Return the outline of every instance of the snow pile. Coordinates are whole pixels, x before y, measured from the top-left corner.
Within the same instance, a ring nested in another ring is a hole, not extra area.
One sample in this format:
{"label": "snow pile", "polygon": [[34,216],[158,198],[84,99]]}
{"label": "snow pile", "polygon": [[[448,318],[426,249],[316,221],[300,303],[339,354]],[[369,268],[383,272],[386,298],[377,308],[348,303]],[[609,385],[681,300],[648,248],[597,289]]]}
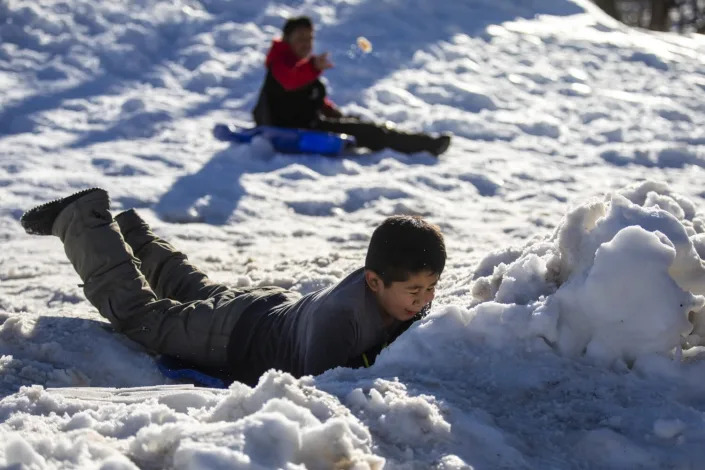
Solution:
{"label": "snow pile", "polygon": [[481,262],[472,292],[476,302],[483,302],[468,313],[466,321],[471,329],[484,331],[490,342],[506,334],[507,329],[516,331],[519,338],[541,338],[562,353],[571,356],[583,355],[610,364],[618,363],[631,364],[644,355],[672,353],[683,345],[687,347],[705,343],[703,313],[705,302],[705,268],[696,246],[702,246],[704,228],[702,219],[696,216],[692,202],[675,194],[662,184],[646,182],[609,195],[605,200],[590,201],[570,211],[550,238],[532,242],[521,250],[506,250],[490,254]]}
{"label": "snow pile", "polygon": [[[42,468],[93,466],[97,463],[123,469],[146,468],[246,468],[250,469],[293,468],[297,465],[312,469],[345,468],[380,469],[386,461],[372,452],[370,434],[335,397],[314,388],[310,379],[299,381],[289,375],[269,372],[254,389],[236,383],[227,392],[178,388],[153,389],[151,393],[112,390],[101,395],[100,389],[71,390],[53,394],[39,386],[25,387],[17,394],[0,402],[0,417],[12,428],[33,413],[49,413],[50,428],[63,432],[58,439],[52,434],[28,436],[1,430],[0,460],[3,464]],[[115,450],[129,454],[131,462]],[[402,413],[397,418],[408,420]]]}

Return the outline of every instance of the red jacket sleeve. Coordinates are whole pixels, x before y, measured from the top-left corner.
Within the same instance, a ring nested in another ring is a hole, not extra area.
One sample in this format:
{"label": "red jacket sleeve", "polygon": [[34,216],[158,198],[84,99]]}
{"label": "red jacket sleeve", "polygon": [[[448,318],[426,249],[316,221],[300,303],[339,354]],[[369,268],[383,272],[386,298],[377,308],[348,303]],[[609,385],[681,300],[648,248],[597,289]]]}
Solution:
{"label": "red jacket sleeve", "polygon": [[266,63],[275,79],[287,90],[293,90],[306,85],[313,81],[320,76],[321,71],[316,69],[311,58],[298,59],[291,49],[288,44],[279,40],[274,41],[268,54]]}

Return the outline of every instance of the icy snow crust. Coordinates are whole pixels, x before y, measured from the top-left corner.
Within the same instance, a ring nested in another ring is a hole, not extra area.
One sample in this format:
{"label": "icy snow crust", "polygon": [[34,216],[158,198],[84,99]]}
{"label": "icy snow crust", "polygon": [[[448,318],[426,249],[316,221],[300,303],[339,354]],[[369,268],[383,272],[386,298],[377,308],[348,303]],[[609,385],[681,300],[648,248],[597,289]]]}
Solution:
{"label": "icy snow crust", "polygon": [[[704,383],[705,369],[705,219],[701,218],[705,131],[703,39],[641,32],[622,27],[584,1],[437,1],[305,0],[282,2],[177,1],[173,2],[44,1],[0,0],[0,395],[0,466],[14,468],[194,469],[465,468],[701,468],[705,459]],[[386,215],[420,213],[443,228],[450,256],[431,315],[400,338],[367,370],[338,369],[302,380],[271,370],[254,389],[237,384],[223,391],[170,383],[158,372],[151,357],[127,339],[115,334],[87,301],[57,239],[25,236],[17,221],[24,209],[96,184],[109,190],[115,211],[136,206],[153,227],[217,281],[239,286],[276,284],[305,294],[330,285],[361,264],[371,231]],[[286,16],[309,13],[317,23],[317,51],[331,50],[336,67],[326,73],[333,99],[347,112],[413,129],[453,132],[457,137],[442,159],[385,152],[348,159],[277,155],[263,142],[231,148],[209,137],[215,121],[248,125],[263,73],[263,56]],[[354,43],[361,36],[371,40],[373,52],[363,55]]]}

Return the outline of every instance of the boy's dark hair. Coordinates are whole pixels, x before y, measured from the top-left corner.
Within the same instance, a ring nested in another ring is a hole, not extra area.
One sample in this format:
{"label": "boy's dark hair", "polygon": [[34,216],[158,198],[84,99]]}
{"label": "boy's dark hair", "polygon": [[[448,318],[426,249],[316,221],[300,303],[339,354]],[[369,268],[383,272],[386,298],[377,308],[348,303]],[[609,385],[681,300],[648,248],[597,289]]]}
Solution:
{"label": "boy's dark hair", "polygon": [[365,262],[365,268],[374,272],[381,278],[386,287],[393,282],[404,282],[413,274],[426,271],[441,275],[444,268],[446,259],[446,252],[444,240],[439,227],[428,222],[418,216],[393,216],[388,218],[373,232],[369,245]]}
{"label": "boy's dark hair", "polygon": [[287,19],[287,20],[282,28],[283,36],[285,39],[298,28],[302,28],[313,29],[313,24],[311,20],[308,16],[300,16]]}

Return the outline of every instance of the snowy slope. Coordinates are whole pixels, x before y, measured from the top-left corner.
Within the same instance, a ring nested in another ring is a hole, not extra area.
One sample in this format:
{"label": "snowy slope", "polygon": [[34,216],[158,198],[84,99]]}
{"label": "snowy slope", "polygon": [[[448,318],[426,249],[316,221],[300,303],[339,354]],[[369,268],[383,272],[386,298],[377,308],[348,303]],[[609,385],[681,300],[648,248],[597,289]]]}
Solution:
{"label": "snowy slope", "polygon": [[[699,214],[705,163],[705,43],[699,38],[641,32],[619,25],[584,1],[519,1],[345,0],[134,2],[0,0],[0,388],[0,466],[25,464],[27,468],[381,468],[701,468],[704,460],[703,375],[705,219]],[[338,370],[299,380],[271,371],[254,390],[237,384],[224,392],[169,385],[150,357],[125,338],[113,334],[85,297],[57,239],[26,236],[17,222],[24,209],[95,184],[109,190],[115,211],[136,206],[158,233],[175,244],[214,279],[234,285],[275,284],[306,293],[330,285],[361,264],[371,230],[389,214],[419,213],[443,227],[450,255],[432,315],[393,344],[370,370]],[[336,67],[326,73],[332,97],[345,111],[412,129],[454,132],[453,146],[439,159],[384,152],[352,159],[276,155],[262,143],[230,147],[209,137],[214,122],[247,125],[263,74],[263,56],[286,16],[309,13],[317,23],[317,51],[331,50]],[[354,44],[359,35],[371,40],[373,53],[363,55]]]}

